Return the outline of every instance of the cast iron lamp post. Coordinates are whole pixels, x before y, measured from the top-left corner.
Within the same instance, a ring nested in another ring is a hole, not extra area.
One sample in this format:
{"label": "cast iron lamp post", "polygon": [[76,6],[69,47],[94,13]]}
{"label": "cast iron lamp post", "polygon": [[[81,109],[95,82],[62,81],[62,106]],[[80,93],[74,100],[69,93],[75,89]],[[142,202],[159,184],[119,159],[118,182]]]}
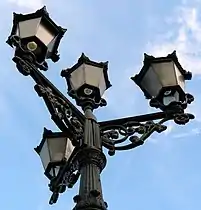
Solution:
{"label": "cast iron lamp post", "polygon": [[108,62],[95,62],[91,60],[83,54],[81,56],[73,67],[62,71],[60,76],[65,77],[68,87],[68,94],[75,99],[77,105],[82,108],[83,113],[78,110],[40,71],[49,69],[45,59],[50,59],[55,62],[59,60],[57,50],[60,41],[66,30],[58,26],[50,19],[45,7],[33,13],[24,15],[14,13],[13,29],[8,39],[7,43],[15,48],[15,54],[13,60],[16,64],[17,69],[25,76],[30,76],[35,80],[36,84],[34,87],[39,96],[43,98],[53,120],[62,132],[53,132],[45,128],[40,145],[35,148],[40,157],[45,170],[45,174],[50,181],[49,187],[53,194],[50,199],[50,204],[56,203],[59,194],[64,192],[68,188],[72,188],[80,176],[80,186],[78,195],[74,197],[75,205],[74,210],[107,210],[107,204],[103,199],[100,174],[106,165],[106,158],[103,152],[103,146],[109,150],[109,155],[114,155],[115,151],[132,149],[143,144],[153,132],[162,133],[167,127],[163,124],[171,119],[178,124],[185,124],[195,117],[191,114],[183,112],[193,100],[193,96],[184,92],[185,80],[191,80],[191,73],[184,70],[178,60],[175,51],[166,57],[156,58],[145,54],[144,64],[139,74],[132,78],[144,93],[147,99],[150,99],[150,105],[163,110],[161,112],[106,121],[98,122],[96,118],[93,114],[93,110],[101,106],[105,106],[106,102],[102,97],[103,93],[111,86],[107,73],[108,67]]}

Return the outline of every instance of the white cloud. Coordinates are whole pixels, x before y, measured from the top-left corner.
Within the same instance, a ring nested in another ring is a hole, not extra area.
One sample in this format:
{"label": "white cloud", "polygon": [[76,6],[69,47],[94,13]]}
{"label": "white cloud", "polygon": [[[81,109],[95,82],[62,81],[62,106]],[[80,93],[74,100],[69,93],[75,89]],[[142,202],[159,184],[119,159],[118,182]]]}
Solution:
{"label": "white cloud", "polygon": [[200,135],[201,131],[201,129],[197,128],[195,128],[190,131],[178,134],[174,135],[173,138],[182,138],[190,136]]}
{"label": "white cloud", "polygon": [[44,1],[42,0],[8,0],[8,2],[13,3],[19,6],[19,7],[23,7],[31,9],[37,9],[41,8],[44,4]]}
{"label": "white cloud", "polygon": [[[167,25],[171,25],[169,26],[168,31],[156,38],[157,43],[149,43],[147,47],[148,51],[155,56],[165,56],[171,52],[176,49],[178,56],[179,60],[184,68],[190,71],[195,75],[201,74],[201,59],[200,61],[201,52],[200,48],[201,42],[201,22],[198,18],[199,9],[196,6],[192,7],[185,6],[183,5],[175,10],[175,16],[171,19],[167,19]],[[172,33],[169,32],[171,29]]]}
{"label": "white cloud", "polygon": [[[158,144],[159,142],[160,140],[161,142],[161,135],[166,135],[164,136],[170,135],[173,131],[175,127],[175,123],[172,121],[170,121],[166,123],[167,129],[161,134],[156,133],[155,137],[149,137],[148,142],[155,143],[153,144]],[[164,143],[163,144],[164,146]]]}
{"label": "white cloud", "polygon": [[167,128],[164,132],[164,133],[166,136],[172,132],[175,126],[175,125],[176,124],[171,121],[169,121],[166,126],[167,126]]}
{"label": "white cloud", "polygon": [[[190,6],[184,1],[183,4],[175,9],[174,13],[171,17],[166,19],[167,26],[165,31],[161,34],[157,35],[154,42],[149,42],[145,48],[145,52],[152,55],[157,56],[165,56],[175,50],[177,51],[177,55],[181,64],[187,71],[191,71],[193,74],[193,76],[197,76],[201,75],[201,35],[200,37],[201,31],[201,21],[198,17],[199,12],[200,14],[199,8],[197,5],[198,1]],[[199,111],[200,103],[196,100],[190,107],[186,112],[193,113],[196,115],[196,119],[198,122],[201,118]],[[168,135],[173,131],[176,126],[174,122],[168,122],[167,129],[163,134]],[[157,137],[151,140],[151,142],[157,143],[158,141]],[[129,107],[122,106],[124,112],[128,109],[130,113]],[[115,95],[115,100],[113,96],[111,102],[116,103],[117,98]],[[131,88],[132,87],[128,86],[128,93]],[[126,82],[122,82],[122,84],[126,84]],[[197,135],[194,133],[190,133],[192,134]],[[118,86],[120,89],[122,87]],[[119,112],[119,106],[118,109]]]}

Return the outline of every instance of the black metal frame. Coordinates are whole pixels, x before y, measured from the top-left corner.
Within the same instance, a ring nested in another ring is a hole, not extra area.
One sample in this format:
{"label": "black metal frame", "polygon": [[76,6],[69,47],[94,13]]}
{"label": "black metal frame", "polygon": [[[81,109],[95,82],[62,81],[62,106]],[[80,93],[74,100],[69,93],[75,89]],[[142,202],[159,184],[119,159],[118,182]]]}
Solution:
{"label": "black metal frame", "polygon": [[51,53],[51,55],[50,57],[53,62],[57,62],[59,60],[58,49],[57,51],[60,42],[64,34],[67,30],[67,29],[62,28],[62,27],[55,24],[51,18],[50,18],[45,6],[44,7],[38,10],[34,13],[26,14],[27,15],[13,13],[14,18],[13,19],[13,27],[11,31],[11,33],[6,42],[12,47],[15,45],[12,39],[13,37],[14,36],[15,36],[19,21],[20,22],[26,20],[42,17],[43,22],[44,21],[49,25],[56,30],[58,34],[56,39],[56,43],[55,43]]}
{"label": "black metal frame", "polygon": [[[70,82],[72,72],[79,68],[82,64],[84,64],[100,68],[104,69],[103,70],[103,72],[106,88],[107,89],[112,86],[111,85],[109,80],[107,70],[108,72],[108,62],[95,62],[91,60],[83,53],[82,54],[78,60],[78,62],[72,67],[61,71],[61,76],[66,78],[68,89],[68,95],[75,99],[77,105],[82,107],[82,109],[86,106],[86,102],[88,104],[90,103],[93,107],[94,110],[100,106],[106,106],[106,100],[105,100],[102,98],[101,97],[99,88],[90,86],[91,85],[85,84],[77,90],[73,90],[72,86],[71,81]],[[86,95],[82,93],[85,88],[88,88],[92,90],[93,94],[89,95]]]}
{"label": "black metal frame", "polygon": [[[85,103],[80,102],[84,111],[84,115],[41,73],[33,53],[32,53],[21,48],[20,40],[10,37],[11,45],[15,46],[17,50],[22,50],[21,57],[15,55],[13,60],[16,64],[17,69],[25,76],[31,76],[36,83],[34,87],[40,98],[42,97],[50,113],[52,119],[60,130],[71,140],[75,148],[69,160],[64,162],[59,171],[58,175],[50,180],[49,188],[53,193],[50,200],[50,204],[56,203],[59,194],[64,192],[67,187],[71,189],[81,175],[80,190],[78,195],[73,198],[76,204],[74,210],[92,209],[97,210],[107,210],[107,204],[103,199],[102,190],[100,180],[100,174],[106,164],[106,158],[103,152],[103,146],[109,150],[109,155],[114,155],[116,150],[127,150],[132,149],[143,144],[154,131],[160,133],[166,130],[165,122],[172,120],[178,124],[185,124],[195,117],[191,114],[183,112],[187,105],[192,102],[193,97],[188,94],[183,104],[179,103],[173,104],[169,107],[165,111],[161,112],[118,119],[98,122],[93,114],[93,109],[101,105],[94,101],[85,99]],[[153,99],[151,104],[156,107],[161,105]],[[92,65],[96,62],[90,61]],[[108,82],[108,88],[110,84],[107,78]],[[76,100],[83,100],[78,98]]]}
{"label": "black metal frame", "polygon": [[101,68],[103,68],[103,71],[105,79],[106,85],[106,89],[107,89],[112,86],[111,85],[108,77],[107,70],[108,72],[108,62],[102,62],[98,63],[90,60],[83,52],[80,58],[79,58],[77,63],[72,67],[64,70],[62,70],[61,75],[61,76],[66,78],[68,86],[68,91],[69,93],[72,89],[70,82],[70,77],[72,72],[77,69],[77,68],[83,64],[86,64]]}
{"label": "black metal frame", "polygon": [[[42,149],[44,144],[48,138],[62,138],[60,137],[68,138],[69,134],[66,132],[53,132],[44,127],[44,130],[42,139],[39,145],[35,148],[34,149],[40,156],[40,153]],[[51,180],[56,175],[52,176],[49,172],[58,166],[60,166],[64,165],[67,160],[65,158],[60,161],[49,162],[49,163],[46,169],[45,170],[44,174]]]}
{"label": "black metal frame", "polygon": [[[159,57],[155,58],[154,56],[147,55],[145,52],[144,57],[144,65],[141,70],[140,73],[131,78],[140,88],[144,93],[144,94],[147,99],[151,99],[153,97],[146,91],[148,90],[144,89],[142,85],[141,86],[141,81],[144,76],[148,70],[151,64],[154,63],[169,62],[173,61],[183,76],[185,80],[191,80],[192,76],[192,73],[190,72],[188,72],[182,68],[181,64],[180,64],[176,55],[176,51],[174,51],[166,57]],[[179,92],[183,92],[183,89],[182,91],[180,86],[179,85],[178,90]],[[170,86],[169,88],[171,88]],[[162,91],[164,91],[163,89]]]}
{"label": "black metal frame", "polygon": [[[186,124],[190,119],[194,119],[194,116],[191,114],[182,113],[181,109],[179,113],[176,109],[171,111],[161,112],[150,114],[137,116],[125,118],[108,121],[104,121],[99,123],[102,138],[103,146],[109,150],[109,155],[114,155],[116,150],[127,150],[132,149],[143,144],[152,133],[155,132],[161,133],[167,129],[167,126],[163,125],[166,121],[173,120],[178,124]],[[127,144],[121,144],[127,141]]]}

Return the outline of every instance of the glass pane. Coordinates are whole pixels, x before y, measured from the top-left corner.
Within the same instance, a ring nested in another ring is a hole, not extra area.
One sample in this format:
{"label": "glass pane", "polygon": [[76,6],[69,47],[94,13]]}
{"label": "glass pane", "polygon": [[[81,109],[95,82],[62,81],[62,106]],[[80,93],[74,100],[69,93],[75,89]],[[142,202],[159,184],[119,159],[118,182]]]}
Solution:
{"label": "glass pane", "polygon": [[179,93],[176,91],[173,95],[165,96],[163,98],[163,103],[166,107],[168,105],[172,102],[178,102],[179,100]]}
{"label": "glass pane", "polygon": [[16,30],[15,35],[20,36],[19,31],[19,25],[18,23]]}
{"label": "glass pane", "polygon": [[104,93],[106,89],[106,86],[105,79],[103,76],[100,80],[99,85],[100,93],[100,95],[101,97]]}
{"label": "glass pane", "polygon": [[47,142],[46,140],[41,150],[40,155],[39,153],[43,166],[45,170],[50,161],[49,151],[47,143]]}
{"label": "glass pane", "polygon": [[51,53],[54,47],[55,43],[56,39],[57,41],[57,36],[55,37],[54,38],[48,45],[47,48],[48,48],[48,52],[50,52]]}
{"label": "glass pane", "polygon": [[41,18],[37,18],[28,20],[20,22],[19,23],[19,34],[21,38],[25,38],[35,36],[37,32],[39,24],[40,24]]}
{"label": "glass pane", "polygon": [[76,69],[76,70],[72,72],[70,80],[71,81],[71,85],[73,90],[76,90],[83,85],[85,80],[84,69],[84,64],[80,66]]}
{"label": "glass pane", "polygon": [[56,177],[59,171],[60,167],[61,166],[56,166],[53,168],[51,168],[50,172],[49,172],[51,176],[55,177],[55,175]]}
{"label": "glass pane", "polygon": [[102,73],[99,83],[100,95],[102,96],[104,93],[106,89],[105,77],[104,76],[103,71],[102,69]]}
{"label": "glass pane", "polygon": [[67,142],[65,154],[65,158],[68,160],[72,153],[74,149],[74,147],[69,139],[68,141],[67,139]]}
{"label": "glass pane", "polygon": [[36,35],[39,39],[40,40],[47,46],[54,38],[55,36],[44,24],[40,24],[38,27],[37,33]]}
{"label": "glass pane", "polygon": [[156,63],[152,64],[153,69],[157,75],[158,77],[158,81],[159,79],[163,87],[172,86],[173,86],[177,85],[176,72],[175,74],[174,62],[163,62],[159,63]]}
{"label": "glass pane", "polygon": [[159,92],[162,87],[162,84],[161,84],[159,79],[157,75],[153,69],[151,65],[150,67],[144,76],[141,82],[142,87],[153,97],[156,97],[157,96]]}
{"label": "glass pane", "polygon": [[184,77],[181,73],[181,72],[174,63],[175,73],[176,71],[177,82],[180,87],[184,90],[185,82]]}
{"label": "glass pane", "polygon": [[50,154],[50,158],[51,162],[60,161],[62,160],[65,154],[67,139],[63,137],[59,138],[50,138],[48,139],[48,143]]}
{"label": "glass pane", "polygon": [[90,65],[86,65],[85,63],[85,82],[90,85],[96,87],[100,88],[102,92],[105,87],[105,84],[103,83],[104,79],[103,70],[102,68],[96,67]]}

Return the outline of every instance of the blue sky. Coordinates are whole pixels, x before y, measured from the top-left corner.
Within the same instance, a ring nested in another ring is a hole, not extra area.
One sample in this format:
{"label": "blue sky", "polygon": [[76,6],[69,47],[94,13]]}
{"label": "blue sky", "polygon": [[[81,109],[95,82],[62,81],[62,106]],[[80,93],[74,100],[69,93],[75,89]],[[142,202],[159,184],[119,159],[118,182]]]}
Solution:
{"label": "blue sky", "polygon": [[163,56],[176,49],[181,63],[185,69],[193,72],[193,81],[187,82],[186,91],[195,95],[195,102],[187,109],[196,115],[196,119],[184,127],[168,123],[169,127],[165,134],[155,134],[141,147],[131,151],[117,153],[114,157],[109,157],[107,166],[102,175],[104,198],[108,202],[110,210],[131,209],[145,210],[149,209],[162,210],[201,210],[201,185],[200,150],[201,146],[200,137],[200,131],[201,116],[200,112],[201,102],[200,86],[201,78],[201,13],[200,0],[171,0],[167,1],[153,0],[134,1],[130,0],[109,1],[75,0],[0,0],[1,23],[0,28],[0,43],[1,65],[0,88],[1,101],[0,108],[1,130],[0,134],[1,144],[0,148],[1,170],[0,180],[1,190],[1,208],[7,210],[16,210],[27,209],[31,210],[70,209],[74,206],[72,198],[77,192],[78,186],[62,195],[56,205],[49,207],[48,202],[50,194],[47,186],[48,181],[43,174],[43,169],[39,159],[33,149],[40,141],[44,125],[51,130],[58,130],[51,121],[49,114],[43,102],[32,89],[34,84],[31,78],[22,76],[16,69],[12,61],[13,51],[5,42],[10,32],[12,21],[12,12],[32,12],[41,7],[45,4],[52,18],[59,24],[68,29],[60,46],[61,60],[55,64],[49,63],[50,69],[44,74],[65,93],[66,89],[65,81],[59,76],[61,70],[74,64],[83,51],[92,59],[99,61],[109,60],[109,76],[113,86],[104,94],[108,102],[108,107],[99,109],[96,113],[99,120],[104,120],[118,117],[135,115],[157,110],[150,109],[147,102],[139,89],[129,78],[139,71],[142,65],[143,53],[146,52],[156,56]]}

